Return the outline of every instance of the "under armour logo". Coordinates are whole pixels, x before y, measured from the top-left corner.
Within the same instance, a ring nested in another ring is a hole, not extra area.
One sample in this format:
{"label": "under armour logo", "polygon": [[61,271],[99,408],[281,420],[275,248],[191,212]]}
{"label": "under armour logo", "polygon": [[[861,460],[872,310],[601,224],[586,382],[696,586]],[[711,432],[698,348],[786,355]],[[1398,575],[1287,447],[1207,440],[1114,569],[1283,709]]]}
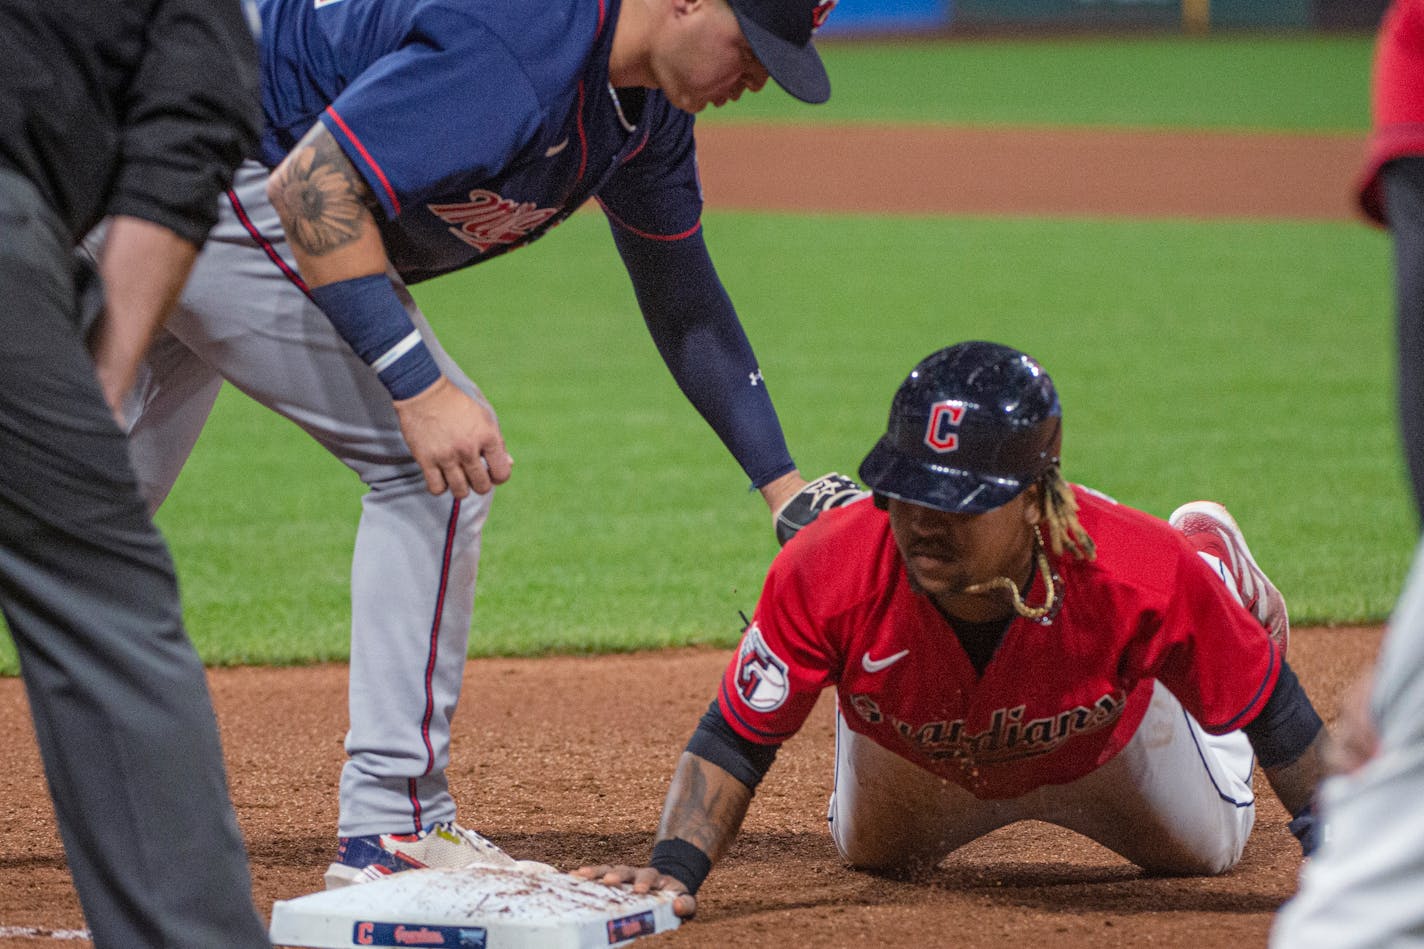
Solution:
{"label": "under armour logo", "polygon": [[749,373],[749,378],[750,384],[754,387],[760,383],[764,383],[764,379],[759,369]]}

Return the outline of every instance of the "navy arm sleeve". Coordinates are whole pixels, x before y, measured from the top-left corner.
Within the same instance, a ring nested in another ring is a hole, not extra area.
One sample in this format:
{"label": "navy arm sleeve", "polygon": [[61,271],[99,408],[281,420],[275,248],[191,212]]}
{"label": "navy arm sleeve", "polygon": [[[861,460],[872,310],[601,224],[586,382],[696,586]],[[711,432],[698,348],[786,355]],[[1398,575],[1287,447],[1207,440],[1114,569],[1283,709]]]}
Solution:
{"label": "navy arm sleeve", "polygon": [[754,791],[771,766],[779,749],[780,744],[759,744],[743,738],[727,723],[714,699],[700,721],[685,750],[723,769],[749,788]]}
{"label": "navy arm sleeve", "polygon": [[1298,759],[1316,737],[1324,725],[1290,666],[1283,661],[1276,686],[1259,715],[1243,728],[1263,769],[1291,764]]}
{"label": "navy arm sleeve", "polygon": [[732,304],[715,271],[700,229],[678,239],[661,239],[635,233],[610,220],[615,242],[630,276],[643,316],[658,350],[683,393],[713,429],[757,488],[795,469],[778,419],[751,347]]}

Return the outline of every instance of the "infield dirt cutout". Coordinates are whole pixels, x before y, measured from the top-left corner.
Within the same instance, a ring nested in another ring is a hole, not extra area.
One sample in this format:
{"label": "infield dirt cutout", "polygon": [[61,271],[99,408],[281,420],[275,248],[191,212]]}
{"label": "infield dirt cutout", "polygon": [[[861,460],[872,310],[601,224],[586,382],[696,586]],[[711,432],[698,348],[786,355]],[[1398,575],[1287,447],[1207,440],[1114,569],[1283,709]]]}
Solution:
{"label": "infield dirt cutout", "polygon": [[[1007,827],[952,855],[922,881],[894,881],[843,868],[824,828],[831,779],[833,699],[826,693],[803,731],[786,744],[756,797],[737,843],[702,888],[698,918],[677,932],[639,942],[650,947],[925,947],[1264,946],[1273,914],[1294,890],[1301,858],[1281,808],[1258,773],[1258,823],[1238,868],[1216,878],[1153,878],[1085,838],[1038,822]],[[708,124],[699,134],[700,160],[709,207],[865,212],[1348,219],[1362,143],[1355,137],[1146,131],[742,126]],[[678,650],[622,656],[471,661],[468,667],[448,774],[463,820],[517,856],[571,868],[587,862],[645,862],[672,765],[711,696],[729,653],[715,650]],[[273,902],[316,890],[335,848],[336,794],[346,722],[346,666],[326,665],[293,669],[239,668],[209,672],[237,812],[250,851],[256,906],[266,917]],[[5,679],[0,691],[0,946],[33,947],[70,940],[85,924],[66,869],[19,679]],[[1382,631],[1376,628],[1295,629],[1289,659],[1328,723],[1334,720],[1344,688],[1374,660]]]}

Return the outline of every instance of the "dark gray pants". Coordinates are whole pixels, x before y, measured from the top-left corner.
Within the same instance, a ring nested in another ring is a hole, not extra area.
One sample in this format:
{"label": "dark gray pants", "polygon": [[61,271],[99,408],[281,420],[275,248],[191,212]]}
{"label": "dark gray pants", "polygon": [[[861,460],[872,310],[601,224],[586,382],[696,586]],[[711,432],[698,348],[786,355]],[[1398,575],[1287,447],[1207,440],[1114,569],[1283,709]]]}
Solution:
{"label": "dark gray pants", "polygon": [[175,575],[165,544],[147,514],[129,464],[125,439],[103,401],[83,339],[80,299],[68,236],[26,179],[0,169],[0,604],[13,636],[70,870],[97,947],[242,947],[270,945],[252,903],[245,851],[233,812],[204,670],[183,629]]}
{"label": "dark gray pants", "polygon": [[1396,307],[1398,417],[1404,452],[1420,522],[1424,524],[1424,157],[1408,157],[1391,162],[1383,169],[1382,178],[1393,243]]}

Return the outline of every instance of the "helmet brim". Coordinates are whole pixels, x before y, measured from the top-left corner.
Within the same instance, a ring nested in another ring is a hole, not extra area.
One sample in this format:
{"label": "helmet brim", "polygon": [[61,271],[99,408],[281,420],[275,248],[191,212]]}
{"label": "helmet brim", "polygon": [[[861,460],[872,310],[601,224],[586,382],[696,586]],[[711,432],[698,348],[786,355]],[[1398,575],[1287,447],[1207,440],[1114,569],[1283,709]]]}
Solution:
{"label": "helmet brim", "polygon": [[861,481],[878,494],[945,512],[973,514],[993,510],[1009,502],[1026,488],[1030,482],[1018,479],[988,476],[945,465],[928,463],[907,457],[883,436],[862,462],[859,471]]}

